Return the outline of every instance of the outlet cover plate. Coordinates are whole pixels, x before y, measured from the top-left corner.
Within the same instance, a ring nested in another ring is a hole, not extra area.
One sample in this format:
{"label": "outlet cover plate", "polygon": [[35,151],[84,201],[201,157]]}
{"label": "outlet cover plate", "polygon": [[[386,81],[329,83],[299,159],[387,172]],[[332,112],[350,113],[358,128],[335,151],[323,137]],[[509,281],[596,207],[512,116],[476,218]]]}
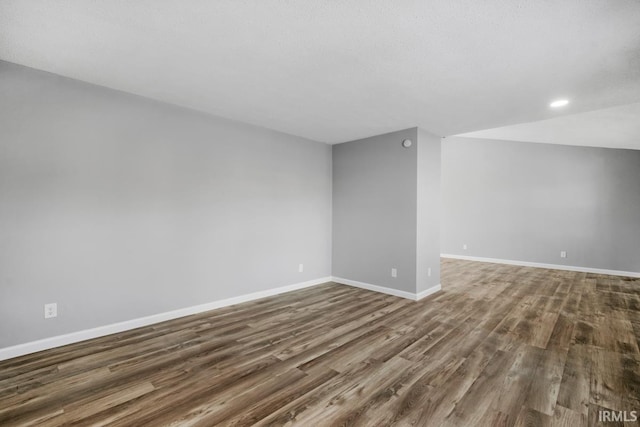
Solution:
{"label": "outlet cover plate", "polygon": [[52,318],[57,317],[57,303],[49,303],[44,305],[44,318]]}

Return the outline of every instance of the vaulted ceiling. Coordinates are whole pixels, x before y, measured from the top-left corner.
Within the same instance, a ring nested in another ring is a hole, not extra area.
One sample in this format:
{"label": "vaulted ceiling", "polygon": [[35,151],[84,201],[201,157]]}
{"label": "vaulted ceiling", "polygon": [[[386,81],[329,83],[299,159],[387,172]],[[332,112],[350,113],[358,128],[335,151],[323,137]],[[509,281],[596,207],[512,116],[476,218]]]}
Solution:
{"label": "vaulted ceiling", "polygon": [[[640,102],[640,0],[413,0],[294,1],[280,0],[58,0],[1,0],[0,5],[0,59],[151,98],[325,142],[335,143],[418,125],[443,136],[553,118]],[[562,110],[549,110],[548,102],[564,96],[572,102]]]}

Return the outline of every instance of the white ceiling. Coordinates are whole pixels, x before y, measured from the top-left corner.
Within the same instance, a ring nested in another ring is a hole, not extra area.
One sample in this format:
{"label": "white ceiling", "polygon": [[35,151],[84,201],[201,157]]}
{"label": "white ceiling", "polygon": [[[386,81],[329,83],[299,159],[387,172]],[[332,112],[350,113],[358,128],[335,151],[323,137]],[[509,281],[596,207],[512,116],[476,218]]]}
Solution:
{"label": "white ceiling", "polygon": [[544,143],[570,145],[588,146],[633,149],[640,150],[640,102],[627,105],[577,114],[563,116],[546,120],[502,127],[458,135],[468,137]]}
{"label": "white ceiling", "polygon": [[[0,59],[301,136],[334,143],[419,125],[440,135],[450,135],[640,102],[640,1],[636,0],[360,0],[342,1],[240,0],[0,0]],[[548,101],[562,96],[572,99],[570,107],[560,112],[548,110]]]}

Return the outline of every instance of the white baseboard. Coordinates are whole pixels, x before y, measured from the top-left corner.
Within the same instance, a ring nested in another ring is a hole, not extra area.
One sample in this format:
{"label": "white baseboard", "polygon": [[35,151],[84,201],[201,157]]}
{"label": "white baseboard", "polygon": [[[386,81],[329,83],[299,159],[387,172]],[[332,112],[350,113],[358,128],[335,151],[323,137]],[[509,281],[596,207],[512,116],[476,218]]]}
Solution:
{"label": "white baseboard", "polygon": [[232,305],[255,300],[317,285],[332,281],[332,277],[324,277],[318,279],[252,293],[199,305],[157,314],[75,332],[43,339],[0,349],[0,361],[82,341],[125,331],[157,323]]}
{"label": "white baseboard", "polygon": [[440,284],[419,293],[418,294],[409,292],[367,283],[339,277],[331,277],[332,281],[338,283],[373,291],[387,294],[412,300],[417,301],[431,294],[441,290]]}
{"label": "white baseboard", "polygon": [[633,272],[613,270],[584,267],[540,263],[515,260],[510,260],[490,258],[472,256],[448,254],[441,254],[441,258],[448,258],[464,260],[503,264],[521,266],[571,271],[591,273],[619,276],[640,278],[640,272]]}
{"label": "white baseboard", "polygon": [[441,284],[438,284],[434,286],[416,294],[416,300],[420,300],[432,294],[441,290]]}

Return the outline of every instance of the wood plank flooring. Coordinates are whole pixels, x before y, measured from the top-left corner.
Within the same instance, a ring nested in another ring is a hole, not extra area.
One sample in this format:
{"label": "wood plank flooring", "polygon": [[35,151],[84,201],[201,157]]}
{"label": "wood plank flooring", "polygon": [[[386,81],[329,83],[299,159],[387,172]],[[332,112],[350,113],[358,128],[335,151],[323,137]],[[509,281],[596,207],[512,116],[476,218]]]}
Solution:
{"label": "wood plank flooring", "polygon": [[222,309],[0,362],[0,426],[112,425],[117,426],[164,425],[213,426],[217,425],[470,426],[598,426],[598,410],[640,411],[640,279],[490,264],[445,259],[442,265],[443,291],[417,302],[332,283]]}

